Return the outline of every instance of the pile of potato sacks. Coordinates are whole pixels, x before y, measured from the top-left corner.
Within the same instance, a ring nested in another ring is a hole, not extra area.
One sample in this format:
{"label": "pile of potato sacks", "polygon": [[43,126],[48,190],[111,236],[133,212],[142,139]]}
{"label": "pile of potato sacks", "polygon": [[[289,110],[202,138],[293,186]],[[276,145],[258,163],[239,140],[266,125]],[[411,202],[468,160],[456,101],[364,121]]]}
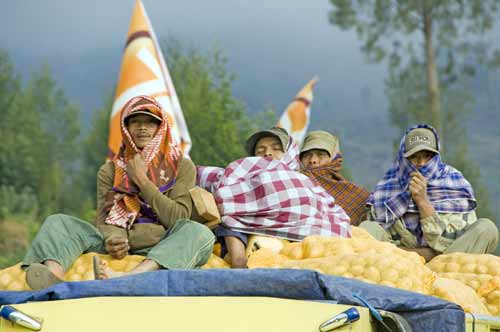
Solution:
{"label": "pile of potato sacks", "polygon": [[[424,258],[415,253],[402,250],[390,243],[378,241],[361,228],[353,227],[353,237],[348,239],[330,238],[315,236],[306,237],[302,242],[291,242],[258,236],[250,237],[247,251],[249,268],[289,268],[314,270],[326,274],[358,279],[370,283],[398,288],[438,297],[459,304],[466,312],[487,315],[500,316],[500,257],[494,255],[457,253],[446,255],[439,255],[426,265]],[[228,263],[213,254],[205,268],[220,268],[229,267]]]}
{"label": "pile of potato sacks", "polygon": [[[472,289],[486,307],[486,313],[495,316],[500,316],[500,257],[494,255],[484,254],[476,254],[455,253],[451,254],[437,256],[427,264],[427,267],[436,273],[439,278],[458,281]],[[460,296],[460,294],[451,294],[447,299],[453,302],[453,296]],[[440,297],[444,296],[438,291],[435,295]],[[465,310],[466,303],[460,303]],[[470,310],[469,312],[477,313],[474,311]]]}
{"label": "pile of potato sacks", "polygon": [[[402,250],[389,243],[377,241],[362,229],[353,226],[353,237],[346,239],[311,236],[300,242],[292,242],[260,236],[250,236],[247,252],[249,268],[286,268],[314,270],[326,274],[358,279],[370,283],[398,288],[428,295],[433,295],[458,304],[467,312],[481,314],[500,316],[500,257],[485,254],[481,255],[458,253],[438,256],[426,265],[424,259],[416,253]],[[18,265],[0,271],[0,290],[29,290],[24,281],[24,273]],[[66,281],[87,280],[92,279],[92,256],[97,254],[92,253],[81,256],[66,274]],[[108,261],[110,267],[116,271],[130,271],[144,258],[140,256],[128,256],[122,260],[114,260],[106,255],[98,255],[103,259]],[[221,247],[217,246],[208,262],[201,268],[229,268],[227,261],[219,257]]]}

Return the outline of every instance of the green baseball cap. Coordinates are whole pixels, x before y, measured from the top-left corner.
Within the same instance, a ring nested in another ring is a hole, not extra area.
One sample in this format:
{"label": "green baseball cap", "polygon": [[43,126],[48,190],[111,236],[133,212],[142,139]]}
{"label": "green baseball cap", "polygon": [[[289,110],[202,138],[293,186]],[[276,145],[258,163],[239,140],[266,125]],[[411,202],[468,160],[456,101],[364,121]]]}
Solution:
{"label": "green baseball cap", "polygon": [[425,150],[430,151],[435,153],[439,153],[436,138],[432,130],[425,128],[415,128],[406,135],[405,142],[405,152],[403,156],[407,158],[419,151]]}
{"label": "green baseball cap", "polygon": [[316,149],[323,150],[327,151],[332,158],[336,153],[340,152],[339,141],[337,137],[325,131],[310,131],[305,138],[301,148],[300,154],[312,150]]}
{"label": "green baseball cap", "polygon": [[282,146],[285,153],[288,146],[289,140],[289,136],[288,132],[284,129],[279,127],[273,127],[269,129],[257,132],[252,135],[247,139],[245,147],[246,151],[249,156],[255,156],[255,147],[257,143],[261,138],[268,137],[276,137],[281,141]]}

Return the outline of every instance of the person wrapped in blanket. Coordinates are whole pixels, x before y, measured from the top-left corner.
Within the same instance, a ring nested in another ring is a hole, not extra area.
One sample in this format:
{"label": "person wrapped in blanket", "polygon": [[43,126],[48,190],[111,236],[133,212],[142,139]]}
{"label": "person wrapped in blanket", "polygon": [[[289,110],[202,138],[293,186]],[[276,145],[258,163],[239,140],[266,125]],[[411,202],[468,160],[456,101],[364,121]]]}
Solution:
{"label": "person wrapped in blanket", "polygon": [[337,137],[325,131],[313,131],[307,134],[302,145],[300,155],[300,159],[302,166],[302,173],[313,179],[325,189],[328,193],[334,197],[337,204],[341,206],[351,219],[351,225],[358,226],[360,222],[366,220],[366,202],[370,193],[365,189],[360,186],[345,179],[341,173],[343,160],[342,154],[340,150],[339,141]]}
{"label": "person wrapped in blanket", "polygon": [[197,185],[213,193],[221,215],[221,225],[213,231],[222,245],[222,257],[226,251],[230,254],[232,268],[246,268],[247,258],[245,254],[245,248],[247,241],[247,234],[259,234],[297,241],[311,235],[350,237],[351,233],[349,217],[344,211],[325,190],[299,171],[299,148],[284,129],[273,127],[273,128],[255,133],[246,142],[248,157],[234,161],[225,168],[207,167],[198,166]]}
{"label": "person wrapped in blanket", "polygon": [[428,261],[438,254],[445,253],[460,252],[481,254],[494,252],[498,243],[498,229],[491,220],[477,217],[475,210],[477,205],[472,186],[457,169],[442,162],[439,137],[435,129],[428,125],[422,124],[409,128],[401,140],[397,157],[394,163],[377,184],[367,203],[369,208],[368,219],[359,225],[378,239],[384,241],[392,241],[403,249],[417,252]]}
{"label": "person wrapped in blanket", "polygon": [[[120,260],[129,254],[144,255],[145,259],[129,273],[133,274],[160,269],[191,269],[205,264],[212,252],[215,238],[211,231],[203,225],[186,219],[191,215],[192,203],[188,190],[194,187],[196,176],[194,163],[183,157],[172,140],[170,126],[161,105],[154,99],[146,96],[138,96],[129,100],[121,110],[121,122],[122,146],[113,160],[102,165],[97,174],[97,201],[96,226],[72,216],[58,214],[50,216],[46,219],[23,260],[22,267],[26,269],[26,279],[29,286],[35,290],[63,281],[64,273],[81,254],[87,252],[106,253]],[[103,263],[94,260],[94,272],[98,280],[123,275],[113,271]]]}

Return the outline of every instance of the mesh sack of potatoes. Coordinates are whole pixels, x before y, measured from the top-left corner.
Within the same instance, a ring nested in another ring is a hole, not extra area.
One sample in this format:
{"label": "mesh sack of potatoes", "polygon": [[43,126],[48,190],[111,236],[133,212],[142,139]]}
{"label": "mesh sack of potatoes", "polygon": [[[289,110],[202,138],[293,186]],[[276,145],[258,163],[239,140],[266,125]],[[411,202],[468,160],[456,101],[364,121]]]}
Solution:
{"label": "mesh sack of potatoes", "polygon": [[[500,276],[500,257],[488,254],[481,254],[451,253],[453,254],[440,255],[436,257],[427,264],[428,267],[439,274],[446,273],[453,273],[456,279],[461,280],[474,286],[480,284],[475,291],[480,295],[491,315],[500,316],[500,290],[498,285]],[[472,274],[477,276],[475,277],[463,276],[466,274]],[[490,280],[489,284],[484,280]]]}
{"label": "mesh sack of potatoes", "polygon": [[500,289],[500,277],[497,277],[486,274],[463,273],[446,272],[442,273],[437,273],[438,277],[457,280],[465,284],[470,287],[481,297],[486,295],[495,290]]}
{"label": "mesh sack of potatoes", "polygon": [[427,265],[430,269],[438,273],[446,272],[463,273],[486,274],[500,277],[500,257],[494,255],[484,254],[451,253],[453,254],[440,255],[431,260]]}
{"label": "mesh sack of potatoes", "polygon": [[465,312],[476,314],[490,315],[489,311],[481,299],[473,289],[460,281],[453,279],[438,277],[433,284],[432,291],[432,295],[448,301],[453,302],[461,306]]}
{"label": "mesh sack of potatoes", "polygon": [[318,236],[310,236],[305,238],[302,242],[302,258],[316,258],[334,256],[339,256],[347,254],[365,253],[376,254],[383,254],[387,256],[397,255],[411,262],[422,265],[424,262],[424,258],[415,253],[403,250],[398,248],[393,244],[376,240],[374,238],[366,236],[356,236],[356,235],[351,238],[330,238]]}
{"label": "mesh sack of potatoes", "polygon": [[344,255],[294,260],[282,254],[276,254],[269,250],[262,249],[255,252],[249,259],[248,264],[249,268],[265,268],[263,267],[306,269],[314,270],[326,274],[354,278],[371,283],[389,286],[421,293],[426,294],[430,294],[432,290],[432,285],[436,275],[421,263],[415,264],[412,260],[408,260],[404,255],[387,255],[384,253],[377,253],[371,252],[356,254],[344,254]]}
{"label": "mesh sack of potatoes", "polygon": [[276,253],[280,252],[284,246],[290,243],[289,241],[284,239],[266,236],[260,235],[249,235],[248,238],[246,250],[246,257],[250,257],[253,252],[258,250],[262,248],[266,248],[271,250]]}
{"label": "mesh sack of potatoes", "polygon": [[230,268],[230,264],[226,261],[217,255],[212,253],[206,264],[201,267],[202,269],[206,269],[225,268]]}
{"label": "mesh sack of potatoes", "polygon": [[[247,257],[251,257],[252,253],[262,248],[271,249],[273,252],[282,254],[292,259],[296,259],[309,258],[303,256],[303,246],[302,242],[291,242],[287,240],[258,235],[250,235],[249,238],[246,251]],[[364,229],[357,227],[352,227],[352,236],[357,241],[362,239],[375,241],[373,237]],[[326,238],[321,237],[312,237],[306,242],[307,250],[320,250],[322,249],[317,247],[311,248],[311,242],[319,241],[318,244],[323,245],[322,239]],[[345,246],[344,254],[350,252],[351,247]],[[315,255],[323,257],[320,253]]]}
{"label": "mesh sack of potatoes", "polygon": [[[330,239],[318,236],[309,237],[309,240],[304,243],[310,257],[303,257],[303,242],[292,242],[283,239],[260,235],[250,235],[247,242],[246,254],[248,258],[256,251],[262,248],[266,248],[276,253],[279,253],[293,259],[297,259],[319,257],[325,257],[322,253],[326,251],[322,246],[328,246],[328,242],[332,240],[330,237]],[[375,239],[364,229],[357,227],[352,227],[352,238],[356,240],[348,239],[341,247],[342,253],[348,253],[353,252],[352,247],[349,243],[355,242],[354,246],[359,250],[363,249],[356,243],[361,243],[366,240],[375,241]],[[325,254],[330,255],[331,251]],[[322,239],[328,239],[323,242]]]}
{"label": "mesh sack of potatoes", "polygon": [[302,242],[292,242],[285,244],[279,253],[291,259],[298,260],[303,258],[302,246]]}
{"label": "mesh sack of potatoes", "polygon": [[500,277],[483,274],[461,273],[455,273],[450,272],[446,273],[439,273],[438,276],[441,277],[458,280],[475,290],[478,295],[486,306],[491,315],[500,316]]}
{"label": "mesh sack of potatoes", "polygon": [[247,263],[248,269],[257,268],[279,268],[282,263],[289,260],[287,256],[277,253],[271,249],[267,248],[261,248],[260,250],[254,251],[248,259]]}
{"label": "mesh sack of potatoes", "polygon": [[213,249],[212,253],[217,256],[220,257],[221,257],[221,250],[222,252],[221,244],[219,243],[215,243]]}
{"label": "mesh sack of potatoes", "polygon": [[25,272],[21,268],[21,264],[18,264],[5,269],[0,270],[0,291],[13,291],[30,290],[25,281]]}
{"label": "mesh sack of potatoes", "polygon": [[[134,255],[130,255],[121,260],[117,260],[108,255],[97,254],[93,253],[88,253],[79,257],[65,274],[65,281],[94,280],[92,260],[93,255],[98,255],[103,260],[107,262],[109,267],[118,272],[128,272],[140,263],[145,258],[142,256]],[[25,281],[25,271],[21,269],[21,265],[18,264],[0,271],[0,290],[31,290]]]}
{"label": "mesh sack of potatoes", "polygon": [[491,315],[498,316],[500,316],[500,289],[496,289],[489,293],[484,296],[483,299]]}
{"label": "mesh sack of potatoes", "polygon": [[[347,253],[351,253],[352,246],[348,245],[351,242],[357,242],[363,240],[372,241],[376,240],[365,230],[361,228],[352,226],[352,238],[346,241],[343,241],[343,246],[338,240],[336,241],[341,249],[337,248],[337,252]],[[308,258],[304,257],[303,248],[302,242],[289,242],[284,244],[280,252],[281,254],[286,256],[292,259],[297,259]],[[312,243],[319,240],[313,237],[307,241],[304,246],[306,247],[306,256],[316,256],[323,257],[325,249],[320,246],[328,246],[328,241],[322,242],[320,238],[319,242],[319,246],[316,246]]]}
{"label": "mesh sack of potatoes", "polygon": [[81,256],[77,259],[66,273],[65,278],[66,281],[94,280],[92,257],[96,255],[100,257],[101,260],[107,262],[109,267],[114,271],[119,272],[127,272],[131,270],[144,260],[144,256],[134,255],[129,255],[122,259],[121,260],[115,259],[108,255],[92,253],[88,253]]}

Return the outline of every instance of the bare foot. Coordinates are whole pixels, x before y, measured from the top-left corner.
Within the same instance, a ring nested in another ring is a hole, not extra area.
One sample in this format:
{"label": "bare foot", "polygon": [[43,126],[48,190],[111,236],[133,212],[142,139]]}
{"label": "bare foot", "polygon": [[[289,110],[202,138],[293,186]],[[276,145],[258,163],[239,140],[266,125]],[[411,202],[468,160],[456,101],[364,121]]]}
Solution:
{"label": "bare foot", "polygon": [[247,259],[246,255],[234,255],[234,258],[231,258],[231,267],[234,268],[247,268]]}
{"label": "bare foot", "polygon": [[103,279],[107,279],[119,277],[126,275],[128,274],[124,272],[117,272],[112,270],[108,265],[107,261],[103,260],[100,260],[98,266],[96,267],[98,276],[96,279],[103,280]]}
{"label": "bare foot", "polygon": [[65,275],[64,271],[62,267],[58,262],[51,260],[46,260],[42,263],[47,266],[52,273],[58,278],[62,280],[64,279],[64,275]]}
{"label": "bare foot", "polygon": [[229,256],[230,254],[231,260],[231,268],[247,268],[247,259],[245,249],[245,245],[238,237],[229,236],[224,238],[228,251]]}
{"label": "bare foot", "polygon": [[109,267],[107,261],[101,260],[98,256],[94,256],[93,259],[94,271],[95,279],[100,280],[114,278],[129,275],[147,272],[154,271],[160,269],[160,265],[153,260],[149,259],[144,260],[137,266],[132,270],[128,272],[118,272],[114,271]]}

